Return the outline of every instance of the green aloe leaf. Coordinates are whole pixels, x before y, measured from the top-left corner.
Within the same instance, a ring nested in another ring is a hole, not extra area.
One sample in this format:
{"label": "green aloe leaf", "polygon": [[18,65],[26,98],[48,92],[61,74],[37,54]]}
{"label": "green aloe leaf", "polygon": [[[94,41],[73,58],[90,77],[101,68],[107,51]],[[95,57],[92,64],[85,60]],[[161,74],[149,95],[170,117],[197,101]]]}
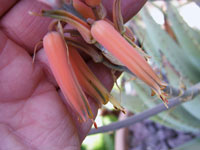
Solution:
{"label": "green aloe leaf", "polygon": [[136,21],[134,21],[129,25],[132,30],[134,30],[134,31],[136,35],[139,40],[140,41],[141,41],[142,46],[151,58],[150,60],[154,62],[156,65],[157,66],[161,69],[162,67],[162,61],[160,53],[160,50],[156,48],[156,46],[151,42],[151,38],[147,33],[145,29],[145,24],[140,20],[136,18],[133,19]]}
{"label": "green aloe leaf", "polygon": [[148,34],[145,27],[144,23],[140,20],[136,18],[134,18],[134,20],[132,24],[130,26],[135,33],[139,40],[143,45],[147,53],[152,57],[151,60],[151,61],[155,62],[156,66],[158,66],[163,72],[167,77],[168,79],[168,83],[173,86],[175,87],[180,84],[180,78],[178,74],[171,63],[163,56],[162,55],[160,50],[158,49],[157,48],[152,41],[152,40]]}
{"label": "green aloe leaf", "polygon": [[[190,28],[180,15],[176,8],[170,3],[167,3],[167,10],[166,12],[167,16],[167,20],[170,22],[172,29],[176,35],[176,37],[181,48],[182,48],[182,52],[185,53],[192,62],[197,68],[196,69],[200,70],[200,60],[199,62],[200,54],[200,42],[199,38],[197,38],[197,34],[200,32],[194,32],[191,27]],[[195,34],[196,36],[194,36]]]}
{"label": "green aloe leaf", "polygon": [[[188,58],[188,54],[184,53],[181,47],[170,37],[166,31],[161,28],[161,26],[156,23],[151,16],[148,11],[147,8],[143,8],[141,12],[139,13],[141,17],[144,22],[145,26],[144,31],[149,35],[151,42],[154,46],[156,49],[160,49],[166,58],[169,63],[170,63],[172,67],[171,70],[170,68],[171,72],[166,72],[167,75],[169,79],[172,79],[170,83],[170,84],[174,85],[175,82],[172,82],[176,80],[176,84],[178,82],[180,78],[182,78],[186,86],[188,87],[197,82],[200,80],[199,68],[193,65],[193,63]],[[183,104],[183,106],[186,110],[186,111],[190,113],[198,119],[200,119],[200,110],[199,108],[200,104],[199,97],[196,97],[195,100]],[[175,73],[172,68],[173,68],[182,75],[181,76],[173,77],[177,75],[173,74]],[[176,87],[179,85],[175,85]]]}
{"label": "green aloe leaf", "polygon": [[200,79],[200,72],[193,64],[188,58],[187,53],[186,55],[178,44],[169,36],[167,32],[162,29],[161,26],[156,23],[150,15],[147,9],[145,7],[140,11],[139,15],[140,14],[145,24],[145,28],[147,33],[151,38],[151,41],[156,48],[157,49],[161,50],[164,55],[168,60],[172,65],[173,63],[174,68],[181,73],[181,77],[182,76],[187,79],[187,78],[193,83],[195,83],[199,81]]}

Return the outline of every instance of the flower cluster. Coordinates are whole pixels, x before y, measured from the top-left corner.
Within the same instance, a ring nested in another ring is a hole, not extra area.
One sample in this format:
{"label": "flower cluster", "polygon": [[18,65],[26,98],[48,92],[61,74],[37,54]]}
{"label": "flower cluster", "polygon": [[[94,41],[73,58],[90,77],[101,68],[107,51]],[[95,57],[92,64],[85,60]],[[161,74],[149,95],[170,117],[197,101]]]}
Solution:
{"label": "flower cluster", "polygon": [[[90,56],[95,62],[102,63],[113,69],[123,70],[123,68],[128,68],[129,71],[150,86],[153,91],[167,104],[167,100],[163,91],[167,83],[163,83],[147,62],[148,56],[140,48],[135,45],[133,33],[126,27],[124,27],[121,12],[120,0],[114,0],[113,5],[113,22],[112,22],[106,18],[106,10],[101,3],[101,0],[74,0],[72,1],[61,5],[63,9],[45,10],[42,11],[42,16],[50,17],[56,19],[56,31],[49,32],[43,39],[44,48],[52,71],[65,97],[70,105],[77,113],[80,120],[85,121],[90,118],[93,119],[93,115],[85,93],[96,99],[99,106],[105,104],[109,101],[113,104],[115,108],[124,111],[124,109],[102,84],[92,72],[86,64],[76,49],[80,49]],[[61,23],[71,25],[74,29],[62,29]],[[85,40],[81,42],[74,40],[74,36],[79,36]],[[52,30],[55,26],[55,20],[53,23]],[[69,35],[65,37],[65,32],[69,33]]]}

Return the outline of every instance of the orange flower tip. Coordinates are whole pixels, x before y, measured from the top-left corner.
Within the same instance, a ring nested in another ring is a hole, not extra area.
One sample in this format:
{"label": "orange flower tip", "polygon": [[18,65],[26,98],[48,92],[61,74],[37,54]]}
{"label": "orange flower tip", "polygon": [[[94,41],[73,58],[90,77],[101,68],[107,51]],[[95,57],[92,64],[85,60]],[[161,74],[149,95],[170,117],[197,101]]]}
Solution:
{"label": "orange flower tip", "polygon": [[135,81],[137,78],[138,77],[135,76],[131,77],[131,78],[127,80],[127,82],[131,81]]}
{"label": "orange flower tip", "polygon": [[97,130],[98,127],[96,123],[97,122],[94,122],[94,126]]}
{"label": "orange flower tip", "polygon": [[154,90],[151,91],[151,96],[154,96],[156,94]]}
{"label": "orange flower tip", "polygon": [[97,129],[98,127],[96,123],[93,119],[91,119],[95,128]]}
{"label": "orange flower tip", "polygon": [[122,111],[125,115],[126,113],[123,107],[121,105],[120,108],[115,106],[112,106],[117,110],[118,110]]}
{"label": "orange flower tip", "polygon": [[122,110],[122,113],[126,114],[126,111],[124,110]]}
{"label": "orange flower tip", "polygon": [[160,89],[163,90],[167,87],[165,86],[161,86]]}
{"label": "orange flower tip", "polygon": [[[121,111],[124,111],[124,109],[119,103],[117,104],[113,104],[114,108]],[[110,100],[111,103],[114,101]]]}
{"label": "orange flower tip", "polygon": [[167,104],[168,103],[164,103],[165,106],[168,110],[169,108]]}
{"label": "orange flower tip", "polygon": [[169,95],[166,93],[161,93],[166,97]]}
{"label": "orange flower tip", "polygon": [[147,54],[144,52],[143,51],[144,57],[148,63],[150,61],[152,57]]}
{"label": "orange flower tip", "polygon": [[119,109],[115,106],[112,106],[117,110]]}
{"label": "orange flower tip", "polygon": [[164,103],[168,104],[168,100],[162,95],[160,95],[160,97]]}
{"label": "orange flower tip", "polygon": [[[159,84],[161,88],[162,89],[166,88],[167,85],[168,87],[168,83],[161,81],[157,84]],[[162,79],[162,76],[160,76],[158,77]]]}

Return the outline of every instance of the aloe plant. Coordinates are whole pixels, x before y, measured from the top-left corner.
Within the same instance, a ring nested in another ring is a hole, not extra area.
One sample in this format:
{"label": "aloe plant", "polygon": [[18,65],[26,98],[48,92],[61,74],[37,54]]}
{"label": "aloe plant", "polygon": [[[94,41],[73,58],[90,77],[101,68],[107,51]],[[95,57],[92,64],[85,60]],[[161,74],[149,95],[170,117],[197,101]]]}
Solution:
{"label": "aloe plant", "polygon": [[[167,79],[168,84],[173,86],[177,88],[181,88],[181,84],[187,87],[191,86],[200,81],[200,33],[199,31],[188,26],[179,13],[178,8],[174,6],[172,2],[166,2],[167,9],[163,12],[165,17],[165,21],[170,25],[169,27],[174,35],[173,36],[165,29],[160,25],[156,23],[149,12],[148,5],[142,9],[129,25],[134,31],[137,37],[142,44],[146,52],[152,57],[151,60],[155,67],[159,68],[159,72],[163,75],[163,78]],[[165,125],[172,127],[176,129],[187,131],[191,131],[195,132],[200,130],[200,108],[199,110],[200,102],[199,97],[196,97],[193,101],[187,102],[181,105],[164,112],[157,115],[151,118]],[[159,102],[157,99],[147,94],[150,93],[149,89],[143,84],[137,81],[131,82],[134,89],[138,94],[134,99],[142,100],[142,103],[134,105],[129,106],[128,109],[137,113],[149,108],[156,106]],[[133,96],[125,94],[123,98],[128,100],[124,101],[125,105],[129,104],[128,99],[133,99]]]}

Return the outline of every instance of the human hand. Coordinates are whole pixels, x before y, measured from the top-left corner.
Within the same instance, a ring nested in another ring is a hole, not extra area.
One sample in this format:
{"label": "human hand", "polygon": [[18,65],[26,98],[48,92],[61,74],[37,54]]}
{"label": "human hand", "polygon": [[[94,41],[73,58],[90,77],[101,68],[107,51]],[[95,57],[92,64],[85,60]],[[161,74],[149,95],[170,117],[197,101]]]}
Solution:
{"label": "human hand", "polygon": [[[36,1],[20,0],[22,1],[12,0],[0,0],[0,14],[1,18],[0,23],[1,28],[0,29],[0,149],[5,150],[13,150],[17,149],[21,150],[26,149],[50,150],[59,149],[66,149],[75,150],[80,149],[80,144],[87,134],[91,127],[92,123],[91,121],[83,123],[78,122],[74,112],[63,102],[63,97],[48,67],[44,51],[42,49],[37,53],[36,62],[32,65],[32,55],[35,44],[42,39],[47,32],[48,25],[51,21],[51,19],[33,16],[28,15],[28,11],[38,12],[42,9],[49,9],[48,7]],[[111,89],[113,85],[113,81],[110,70],[101,64],[95,64],[91,61],[88,61],[88,64],[95,74],[102,82],[106,88]],[[126,4],[122,4],[122,8],[126,8],[126,19],[130,18],[135,13],[131,10],[138,11],[139,6],[137,0],[126,0]],[[88,98],[94,114],[97,112],[97,106],[89,96]],[[111,1],[104,0],[107,9],[111,8]],[[108,14],[110,16],[111,12],[110,10]],[[137,2],[137,6],[133,4]],[[145,0],[143,2],[144,5]]]}

